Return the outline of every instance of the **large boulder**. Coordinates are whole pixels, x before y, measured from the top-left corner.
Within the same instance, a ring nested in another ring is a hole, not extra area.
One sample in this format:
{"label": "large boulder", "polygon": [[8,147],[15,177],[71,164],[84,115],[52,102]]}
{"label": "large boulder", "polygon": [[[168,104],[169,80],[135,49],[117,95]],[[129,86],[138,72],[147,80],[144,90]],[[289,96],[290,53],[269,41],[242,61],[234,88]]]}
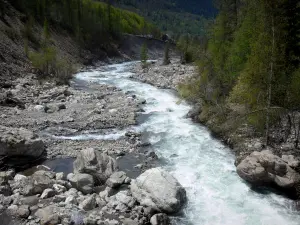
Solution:
{"label": "large boulder", "polygon": [[289,189],[294,187],[300,180],[300,175],[293,169],[289,166],[288,162],[275,155],[269,150],[265,150],[260,152],[255,151],[243,160],[241,162],[237,167],[237,172],[240,177],[245,180],[252,184],[259,185],[267,185],[274,184],[281,188],[285,189]]}
{"label": "large boulder", "polygon": [[41,156],[45,149],[45,147],[43,141],[37,138],[37,136],[32,132],[26,129],[22,128],[14,128],[2,126],[0,126],[0,156],[5,156],[12,157],[10,156],[29,157],[37,157]]}
{"label": "large boulder", "polygon": [[72,187],[80,191],[84,194],[89,194],[93,192],[94,186],[94,180],[92,175],[88,174],[83,174],[79,173],[75,174],[70,173],[72,174],[68,174],[67,178],[70,183],[71,183]]}
{"label": "large boulder", "polygon": [[108,178],[117,170],[117,165],[116,160],[109,156],[103,153],[96,151],[92,148],[88,148],[81,151],[74,163],[74,172],[77,173],[82,173],[91,174],[93,177],[96,185],[100,185],[105,183]]}
{"label": "large boulder", "polygon": [[33,175],[21,180],[20,181],[13,184],[14,189],[19,189],[21,194],[25,196],[30,196],[38,194],[43,194],[44,190],[48,189],[52,187],[54,183],[53,177],[54,173],[46,171],[38,171],[33,174]]}
{"label": "large boulder", "polygon": [[160,212],[170,213],[174,213],[179,211],[185,203],[186,199],[186,191],[176,179],[170,174],[166,171],[160,168],[154,168],[146,171],[142,174],[136,179],[131,181],[131,190],[132,194],[138,201],[141,205],[151,207]]}

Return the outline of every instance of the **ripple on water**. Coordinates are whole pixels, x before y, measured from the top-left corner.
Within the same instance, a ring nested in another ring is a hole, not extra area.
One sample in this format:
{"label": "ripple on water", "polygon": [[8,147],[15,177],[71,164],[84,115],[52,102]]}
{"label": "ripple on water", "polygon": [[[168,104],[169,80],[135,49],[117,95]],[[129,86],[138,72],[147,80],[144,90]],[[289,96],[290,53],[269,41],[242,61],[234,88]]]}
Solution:
{"label": "ripple on water", "polygon": [[[76,74],[77,79],[81,80],[97,82],[104,84],[111,84],[121,89],[126,92],[130,91],[140,98],[146,99],[147,103],[144,107],[146,116],[141,119],[143,123],[139,127],[140,130],[154,135],[149,137],[148,141],[155,143],[159,143],[153,146],[154,150],[162,157],[168,159],[167,164],[163,166],[174,175],[186,189],[189,201],[185,208],[180,216],[173,218],[174,224],[187,225],[300,225],[300,215],[291,207],[292,201],[274,193],[268,194],[259,193],[254,191],[238,177],[235,171],[233,154],[223,144],[211,137],[207,129],[194,123],[184,117],[191,107],[179,99],[177,95],[167,90],[159,89],[153,86],[129,79],[132,74],[125,69],[133,63],[127,63],[110,66],[113,70],[106,72],[96,71]],[[176,157],[169,156],[176,154]]]}

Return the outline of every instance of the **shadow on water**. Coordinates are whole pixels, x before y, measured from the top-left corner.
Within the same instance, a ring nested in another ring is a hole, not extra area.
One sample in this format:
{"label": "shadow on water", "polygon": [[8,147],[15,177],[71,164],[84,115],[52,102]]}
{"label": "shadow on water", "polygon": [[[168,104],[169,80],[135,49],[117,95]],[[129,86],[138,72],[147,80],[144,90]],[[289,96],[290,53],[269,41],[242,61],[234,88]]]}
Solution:
{"label": "shadow on water", "polygon": [[[56,158],[58,159],[47,160],[41,163],[40,165],[43,165],[50,168],[50,170],[57,173],[62,172],[63,172],[66,174],[72,173],[73,171],[73,163],[75,160],[75,158]],[[34,173],[39,170],[39,168],[35,166],[33,167],[28,169],[22,172],[23,175],[28,176],[32,175]]]}

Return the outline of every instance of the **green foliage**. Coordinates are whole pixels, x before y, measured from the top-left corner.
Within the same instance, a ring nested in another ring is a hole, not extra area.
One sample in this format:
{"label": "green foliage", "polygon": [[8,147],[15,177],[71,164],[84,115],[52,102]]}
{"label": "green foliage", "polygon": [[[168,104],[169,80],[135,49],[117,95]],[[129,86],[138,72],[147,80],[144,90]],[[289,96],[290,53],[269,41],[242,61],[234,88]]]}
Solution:
{"label": "green foliage", "polygon": [[[193,57],[198,59],[196,63],[199,71],[199,76],[193,78],[183,92],[183,96],[197,96],[213,107],[228,103],[242,106],[246,110],[248,122],[260,130],[266,129],[269,120],[273,124],[282,112],[277,112],[277,108],[300,109],[300,71],[299,67],[300,63],[300,24],[294,21],[300,21],[300,5],[295,1],[277,0],[273,1],[267,0],[246,0],[242,5],[233,0],[220,0],[220,12],[211,31],[207,48],[202,44],[197,49],[203,49]],[[185,39],[179,39],[178,46],[183,52],[187,52],[191,44]]]}
{"label": "green foliage", "polygon": [[148,44],[144,43],[141,48],[141,52],[140,56],[141,54],[141,59],[142,67],[145,68],[149,65],[147,65],[148,56],[148,52],[147,45]]}
{"label": "green foliage", "polygon": [[[95,46],[100,47],[104,44],[110,42],[111,38],[118,38],[122,33],[141,34],[153,34],[157,35],[158,31],[154,26],[146,22],[144,18],[134,13],[124,10],[119,9],[101,2],[90,0],[64,0],[60,1],[46,0],[13,0],[12,4],[17,8],[26,14],[31,16],[38,22],[43,23],[44,31],[44,39],[48,39],[49,35],[49,27],[54,24],[58,25],[72,32],[82,44],[84,43],[87,47],[94,48]],[[25,29],[28,37],[28,29]],[[28,23],[28,28],[30,27]]]}
{"label": "green foliage", "polygon": [[177,49],[181,52],[181,59],[182,63],[189,63],[193,62],[198,59],[201,48],[199,47],[201,42],[204,42],[202,41],[206,38],[202,37],[198,38],[199,37],[193,37],[189,35],[181,35],[178,39],[177,43],[176,44]]}
{"label": "green foliage", "polygon": [[[118,6],[138,13],[142,15],[154,23],[158,27],[163,31],[171,35],[181,34],[202,35],[207,33],[207,26],[210,22],[210,19],[206,19],[214,16],[215,9],[212,6],[212,1],[205,2],[197,0],[175,0],[163,0],[165,1],[157,0],[138,0],[119,0],[114,2]],[[210,13],[206,11],[207,8]]]}
{"label": "green foliage", "polygon": [[73,76],[72,75],[75,71],[71,63],[69,63],[66,59],[62,58],[58,58],[56,49],[53,47],[44,47],[41,51],[36,53],[32,52],[29,53],[29,59],[31,60],[33,67],[37,68],[38,69],[42,72],[44,78],[49,79],[54,79],[59,84],[68,84],[69,79]]}

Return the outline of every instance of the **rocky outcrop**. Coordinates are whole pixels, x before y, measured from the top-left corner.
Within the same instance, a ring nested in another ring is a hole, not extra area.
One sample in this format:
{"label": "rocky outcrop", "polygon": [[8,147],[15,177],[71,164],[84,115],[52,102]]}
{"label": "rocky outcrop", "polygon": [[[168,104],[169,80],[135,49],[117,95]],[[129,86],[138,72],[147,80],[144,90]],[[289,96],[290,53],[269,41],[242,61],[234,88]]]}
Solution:
{"label": "rocky outcrop", "polygon": [[77,173],[86,173],[92,175],[94,179],[95,183],[100,185],[105,183],[108,178],[117,170],[117,165],[116,160],[109,156],[105,154],[98,151],[96,151],[92,148],[88,148],[81,151],[79,155],[74,163],[74,172]]}
{"label": "rocky outcrop", "polygon": [[32,157],[37,157],[41,156],[45,149],[45,147],[43,141],[37,138],[37,136],[32,132],[26,129],[22,128],[14,128],[2,126],[0,126],[0,156],[9,156]]}
{"label": "rocky outcrop", "polygon": [[170,174],[166,171],[160,168],[154,168],[148,170],[139,176],[136,180],[132,180],[131,185],[131,190],[132,194],[140,203],[142,205],[151,207],[160,212],[170,213],[174,213],[179,211],[183,206],[186,200],[186,191],[176,179]]}
{"label": "rocky outcrop", "polygon": [[252,153],[241,162],[237,167],[237,172],[240,177],[245,180],[252,184],[259,185],[267,185],[274,184],[280,188],[289,190],[295,186],[300,180],[300,176],[290,165],[299,165],[293,160],[289,160],[289,157],[283,157],[283,159],[275,155],[269,150],[263,150],[265,151],[258,152],[256,151]]}

